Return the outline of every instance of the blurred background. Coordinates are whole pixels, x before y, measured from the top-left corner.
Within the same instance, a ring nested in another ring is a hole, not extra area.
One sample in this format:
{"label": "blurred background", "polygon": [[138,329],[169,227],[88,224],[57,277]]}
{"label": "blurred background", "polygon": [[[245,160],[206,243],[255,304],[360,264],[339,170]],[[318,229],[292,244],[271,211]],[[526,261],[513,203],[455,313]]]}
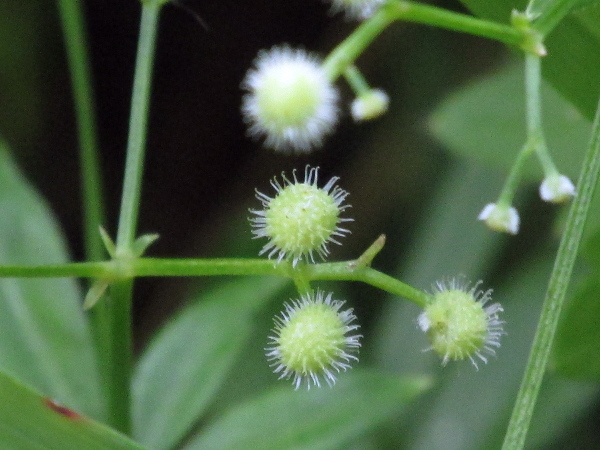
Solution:
{"label": "blurred background", "polygon": [[[357,443],[355,448],[496,448],[503,434],[526,359],[555,252],[565,208],[543,205],[535,193],[542,174],[532,165],[532,183],[521,186],[516,202],[523,221],[521,233],[513,238],[494,234],[474,219],[485,204],[496,200],[509,164],[524,139],[522,119],[523,107],[520,54],[490,40],[402,22],[385,31],[356,63],[373,87],[383,88],[391,98],[389,114],[368,124],[354,124],[349,114],[350,90],[340,81],[344,109],[337,131],[320,150],[303,156],[277,154],[247,137],[240,112],[242,80],[258,51],[284,42],[326,55],[357,25],[329,12],[329,5],[316,0],[270,1],[259,0],[206,2],[181,0],[164,6],[158,38],[139,232],[161,234],[146,255],[158,257],[254,257],[265,242],[251,240],[248,208],[259,207],[253,189],[269,192],[271,177],[309,164],[321,166],[321,180],[340,175],[340,186],[350,192],[351,234],[342,247],[332,246],[332,260],[355,258],[384,232],[388,242],[373,266],[427,291],[436,280],[461,275],[471,283],[483,278],[485,289],[493,286],[506,311],[507,333],[497,358],[477,372],[467,362],[441,369],[436,355],[421,352],[428,344],[416,327],[417,308],[366,285],[324,284],[356,309],[365,337],[362,364],[393,372],[434,374],[438,380],[435,389],[393,422]],[[78,153],[72,97],[56,4],[46,0],[2,0],[0,8],[0,130],[23,171],[46,199],[62,224],[74,261],[83,260]],[[92,60],[108,221],[104,226],[112,236],[116,235],[140,8],[136,0],[88,0],[84,2]],[[597,386],[551,375],[532,430],[531,448],[600,448],[595,425],[600,418]],[[220,280],[142,279],[135,286],[136,347],[141,350],[154,330],[192,294]],[[564,171],[575,180],[589,131],[589,113],[583,115],[548,88],[550,124],[561,143],[577,148],[569,153],[575,162]],[[255,361],[239,363],[243,377],[234,375],[216,410],[275,381],[260,356],[273,311],[279,310],[290,291],[259,318]],[[468,12],[459,1],[429,2],[458,12]],[[453,101],[452,95],[463,86],[470,86],[469,97]]]}

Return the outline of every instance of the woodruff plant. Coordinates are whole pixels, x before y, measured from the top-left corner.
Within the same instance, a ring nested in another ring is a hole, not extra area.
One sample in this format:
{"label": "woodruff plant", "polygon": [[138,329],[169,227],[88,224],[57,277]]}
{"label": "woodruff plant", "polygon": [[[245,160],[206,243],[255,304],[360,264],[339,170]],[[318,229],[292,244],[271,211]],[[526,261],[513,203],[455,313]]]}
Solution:
{"label": "woodruff plant", "polygon": [[[131,304],[133,280],[139,276],[274,275],[291,279],[298,291],[277,316],[265,351],[268,362],[279,378],[290,380],[295,389],[334,385],[340,372],[344,372],[357,362],[362,335],[356,334],[359,327],[355,313],[335,294],[312,286],[318,280],[344,280],[364,282],[416,303],[422,310],[414,322],[426,334],[444,366],[451,361],[469,360],[476,366],[495,354],[504,333],[501,304],[490,304],[492,289],[480,290],[481,281],[471,285],[458,277],[436,282],[433,294],[424,292],[372,268],[372,261],[386,243],[382,235],[361,255],[352,261],[326,262],[331,242],[337,244],[351,232],[347,228],[348,192],[337,186],[338,176],[320,184],[319,168],[306,165],[303,178],[295,172],[271,180],[274,193],[255,192],[262,209],[251,209],[250,223],[255,239],[267,239],[258,259],[155,259],[142,257],[156,235],[136,236],[149,101],[152,61],[158,18],[165,0],[144,0],[132,103],[131,122],[119,226],[114,241],[102,230],[102,241],[110,257],[108,261],[36,267],[0,266],[0,275],[26,277],[88,277],[94,279],[84,306],[95,309],[90,317],[109,411],[104,420],[122,433],[131,434]],[[542,125],[540,99],[541,60],[546,54],[544,35],[535,26],[544,16],[531,3],[524,13],[514,12],[511,25],[503,25],[423,4],[400,0],[333,0],[332,11],[343,11],[348,20],[362,20],[353,33],[323,59],[308,51],[281,43],[259,53],[241,85],[243,91],[242,110],[249,134],[264,141],[265,146],[284,153],[308,153],[322,146],[340,119],[340,96],[335,85],[342,76],[356,95],[349,108],[356,122],[374,119],[385,113],[390,100],[384,91],[371,87],[354,63],[373,40],[395,21],[406,20],[473,34],[516,46],[525,52],[525,75],[527,139],[516,159],[497,201],[485,206],[479,216],[492,230],[517,234],[520,218],[512,202],[528,157],[535,154],[545,174],[538,191],[545,202],[560,203],[576,197],[553,275],[533,350],[506,437],[506,448],[522,448],[548,356],[556,323],[573,264],[600,163],[600,118],[595,125],[595,145],[591,145],[577,193],[573,182],[559,171],[547,150]],[[89,135],[91,127],[85,100],[90,97],[86,67],[72,71],[78,79],[80,135]],[[88,243],[101,241],[89,231],[99,225],[100,211],[88,210]],[[178,431],[171,448],[183,440],[200,417],[196,415]],[[85,61],[83,48],[70,48],[73,68]],[[67,28],[70,42],[81,42],[80,27]],[[87,205],[99,205],[98,188],[89,190]],[[52,402],[46,405],[72,419],[71,411]],[[82,139],[82,148],[93,153],[94,146]],[[94,165],[96,156],[83,157],[84,164]]]}

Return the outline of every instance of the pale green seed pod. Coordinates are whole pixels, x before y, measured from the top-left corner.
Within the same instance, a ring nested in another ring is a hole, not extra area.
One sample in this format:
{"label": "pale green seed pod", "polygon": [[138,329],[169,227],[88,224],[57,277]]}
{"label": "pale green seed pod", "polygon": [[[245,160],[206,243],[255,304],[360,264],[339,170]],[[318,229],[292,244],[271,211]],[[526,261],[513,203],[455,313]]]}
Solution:
{"label": "pale green seed pod", "polygon": [[261,255],[267,253],[270,258],[276,258],[278,262],[286,258],[291,260],[294,267],[302,259],[308,259],[314,263],[316,254],[325,259],[329,252],[328,246],[331,242],[341,245],[337,239],[351,232],[339,225],[344,222],[353,221],[349,218],[341,218],[340,214],[351,205],[343,205],[348,193],[335,185],[337,177],[331,178],[322,189],[318,187],[318,169],[306,166],[304,181],[298,181],[295,170],[291,181],[282,173],[283,184],[275,178],[270,183],[276,191],[275,197],[270,197],[257,191],[256,197],[262,202],[263,210],[249,210],[258,217],[250,218],[255,238],[268,238],[269,242],[260,250]]}
{"label": "pale green seed pod", "polygon": [[431,344],[430,348],[441,356],[443,365],[452,360],[463,360],[468,359],[477,367],[475,357],[487,364],[486,354],[495,355],[495,348],[500,347],[500,336],[505,334],[502,327],[503,321],[499,320],[498,314],[504,310],[498,302],[488,306],[484,306],[491,298],[492,289],[486,291],[478,290],[479,282],[470,288],[453,278],[448,283],[438,282],[433,298],[420,315],[418,321],[419,326],[429,337]]}
{"label": "pale green seed pod", "polygon": [[352,309],[340,310],[345,302],[338,300],[332,300],[332,293],[326,294],[320,290],[285,304],[285,309],[280,315],[275,317],[275,327],[269,339],[269,346],[265,350],[275,374],[279,374],[279,379],[291,379],[296,390],[304,383],[309,390],[311,385],[320,386],[323,380],[331,386],[336,382],[336,374],[350,368],[350,363],[358,361],[357,353],[360,346],[360,335],[352,334],[360,326],[352,323],[357,319]]}

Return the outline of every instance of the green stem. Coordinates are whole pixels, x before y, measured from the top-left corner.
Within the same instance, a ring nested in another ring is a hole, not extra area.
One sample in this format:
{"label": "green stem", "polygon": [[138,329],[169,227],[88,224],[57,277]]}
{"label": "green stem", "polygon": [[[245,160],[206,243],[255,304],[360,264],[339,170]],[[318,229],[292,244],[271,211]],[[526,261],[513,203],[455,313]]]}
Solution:
{"label": "green stem", "polygon": [[367,82],[363,76],[358,69],[353,65],[349,65],[346,69],[343,74],[346,80],[354,92],[357,98],[369,92],[370,88]]}
{"label": "green stem", "polygon": [[[83,213],[85,254],[88,261],[101,261],[106,255],[97,229],[105,220],[97,134],[96,130],[95,103],[92,88],[92,81],[84,20],[81,3],[75,0],[59,0],[58,3],[71,78],[78,132],[81,171],[80,175],[83,195]],[[104,389],[108,388],[109,377],[106,372],[110,362],[106,359],[108,352],[106,346],[110,323],[109,312],[106,304],[102,303],[90,313],[90,324],[97,354],[98,368]]]}
{"label": "green stem", "polygon": [[394,21],[400,20],[424,24],[492,39],[511,45],[518,45],[526,51],[541,55],[546,54],[542,44],[536,40],[535,30],[529,28],[519,29],[512,26],[501,24],[446,10],[441,8],[404,0],[388,0],[368,19],[361,24],[352,34],[336,47],[324,61],[323,66],[329,77],[332,81],[344,73],[349,66],[354,62],[373,40],[383,32]]}
{"label": "green stem", "polygon": [[525,72],[527,124],[527,144],[530,148],[530,151],[535,151],[542,166],[545,176],[558,174],[558,171],[548,151],[542,124],[541,95],[541,58],[535,55],[529,54],[525,54]]}
{"label": "green stem", "polygon": [[511,205],[522,175],[525,163],[532,153],[537,155],[546,176],[557,174],[559,173],[549,154],[543,133],[541,103],[541,57],[531,54],[525,54],[525,85],[526,107],[526,141],[515,160],[501,192],[498,202],[499,205],[507,206]]}
{"label": "green stem", "polygon": [[111,280],[119,282],[126,281],[135,277],[198,276],[233,276],[274,275],[299,280],[299,290],[305,291],[310,282],[316,280],[347,280],[364,282],[410,300],[423,307],[429,301],[429,295],[377,270],[368,267],[368,258],[380,249],[383,238],[379,238],[365,253],[367,259],[359,259],[350,261],[332,263],[308,264],[302,268],[301,277],[298,276],[298,268],[293,268],[290,262],[283,262],[276,264],[271,260],[263,259],[175,259],[141,258],[129,261],[115,260],[98,263],[77,263],[61,265],[28,267],[24,266],[0,266],[0,277],[87,277]]}
{"label": "green stem", "polygon": [[84,20],[80,2],[73,0],[59,0],[58,3],[71,77],[77,123],[81,165],[81,177],[83,196],[85,247],[87,260],[97,261],[103,259],[105,254],[97,228],[103,223],[105,218],[98,151],[98,143],[94,107],[95,103],[92,88],[92,81]]}
{"label": "green stem", "polygon": [[350,261],[348,262],[327,263],[312,265],[308,267],[308,275],[311,280],[336,280],[359,281],[381,289],[398,296],[403,297],[413,302],[421,307],[425,307],[430,300],[430,296],[424,292],[414,288],[390,276],[369,267],[363,267],[357,266],[356,261]]}
{"label": "green stem", "polygon": [[117,252],[120,256],[129,256],[136,234],[138,216],[141,194],[141,186],[144,162],[152,73],[154,58],[154,51],[159,18],[160,6],[153,2],[143,2],[139,37],[132,96],[127,153],[119,225],[116,242]]}
{"label": "green stem", "polygon": [[[160,9],[162,4],[157,1],[143,2],[133,87],[129,128],[129,132],[122,199],[116,243],[116,263],[127,264],[133,256],[133,246],[135,239],[141,195],[141,188],[144,160],[154,53]],[[132,364],[132,343],[131,322],[133,279],[113,283],[108,300],[111,316],[109,341],[110,378],[109,406],[111,414],[111,424],[122,433],[129,434],[131,425],[129,393]]]}
{"label": "green stem", "polygon": [[343,74],[347,67],[351,65],[377,36],[379,36],[395,19],[394,15],[387,7],[381,7],[374,15],[364,22],[358,27],[330,53],[323,63],[324,70],[328,73],[330,80],[333,81],[342,74]]}
{"label": "green stem", "polygon": [[133,278],[111,284],[109,297],[102,303],[106,303],[111,315],[110,327],[108,336],[110,340],[108,348],[110,364],[108,368],[108,375],[110,380],[108,391],[109,424],[124,434],[130,434],[131,428],[131,409],[130,394],[131,374],[133,365],[132,340],[132,326],[131,315],[133,287]]}
{"label": "green stem", "polygon": [[388,8],[395,13],[395,19],[426,24],[450,30],[467,33],[499,41],[511,45],[522,45],[524,41],[523,33],[511,26],[496,23],[481,19],[468,15],[457,13],[441,8],[420,3],[400,0],[391,0],[384,7]]}
{"label": "green stem", "polygon": [[591,142],[583,162],[578,185],[578,193],[572,204],[556,258],[528,362],[508,427],[503,446],[503,450],[519,450],[523,448],[532,415],[549,357],[554,337],[580,243],[593,194],[600,172],[600,101],[593,127]]}

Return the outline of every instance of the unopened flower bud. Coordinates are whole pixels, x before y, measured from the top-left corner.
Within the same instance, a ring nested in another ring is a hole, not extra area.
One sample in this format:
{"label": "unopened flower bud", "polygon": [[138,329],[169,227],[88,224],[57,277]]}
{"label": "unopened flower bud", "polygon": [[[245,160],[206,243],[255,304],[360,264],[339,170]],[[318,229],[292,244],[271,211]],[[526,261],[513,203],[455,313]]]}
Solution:
{"label": "unopened flower bud", "polygon": [[387,111],[389,103],[389,98],[384,91],[377,89],[372,89],[353,100],[351,107],[351,112],[352,116],[355,121],[362,121],[374,119],[382,115]]}
{"label": "unopened flower bud", "polygon": [[484,207],[477,219],[484,221],[488,227],[494,231],[510,233],[514,235],[518,233],[520,223],[520,219],[517,210],[511,206],[501,206],[491,203]]}
{"label": "unopened flower bud", "polygon": [[563,175],[556,174],[548,176],[544,179],[539,188],[539,191],[541,199],[547,202],[556,203],[563,203],[569,200],[576,195],[575,187],[569,178]]}

